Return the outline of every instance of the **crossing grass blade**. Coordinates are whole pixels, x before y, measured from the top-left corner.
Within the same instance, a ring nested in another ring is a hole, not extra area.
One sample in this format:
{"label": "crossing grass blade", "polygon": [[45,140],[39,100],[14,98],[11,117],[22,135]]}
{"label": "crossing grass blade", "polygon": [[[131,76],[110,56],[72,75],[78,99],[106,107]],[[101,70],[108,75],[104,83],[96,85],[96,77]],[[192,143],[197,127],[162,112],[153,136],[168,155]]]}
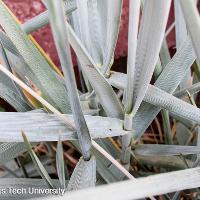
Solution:
{"label": "crossing grass blade", "polygon": [[109,74],[109,69],[112,65],[115,47],[116,47],[118,35],[119,31],[121,14],[122,8],[122,0],[112,0],[105,2],[107,3],[106,24],[106,31],[105,48],[103,56],[103,73],[105,73]]}
{"label": "crossing grass blade", "polygon": [[89,160],[91,156],[91,151],[90,153],[91,145],[91,139],[90,135],[81,107],[78,93],[75,79],[71,57],[70,48],[68,40],[67,31],[64,25],[64,28],[63,25],[65,22],[63,5],[61,2],[57,2],[56,5],[54,1],[49,1],[48,3],[48,7],[50,14],[51,12],[50,18],[51,26],[54,36],[54,38],[60,59],[62,68],[64,75],[64,80],[69,92],[69,97],[73,115],[74,120],[77,132],[78,140],[79,143],[81,148],[81,151],[85,160]]}

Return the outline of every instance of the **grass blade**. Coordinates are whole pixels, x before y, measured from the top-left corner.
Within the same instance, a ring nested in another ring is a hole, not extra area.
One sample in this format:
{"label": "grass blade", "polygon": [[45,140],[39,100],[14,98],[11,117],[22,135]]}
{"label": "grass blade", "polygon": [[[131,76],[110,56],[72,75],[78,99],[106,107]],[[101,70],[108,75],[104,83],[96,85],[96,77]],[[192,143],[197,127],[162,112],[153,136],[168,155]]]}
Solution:
{"label": "grass blade", "polygon": [[[87,2],[87,6],[88,20],[87,18],[88,24],[88,28],[89,32],[88,36],[92,39],[90,39],[90,43],[91,49],[87,49],[90,54],[96,63],[99,68],[102,68],[103,64],[103,58],[104,48],[106,37],[102,34],[106,29],[106,22],[107,10],[102,8],[104,7],[103,6],[107,5],[107,2],[104,0],[98,1],[100,0],[90,0]],[[79,26],[82,26],[84,24],[79,24]]]}
{"label": "grass blade", "polygon": [[[40,14],[32,18],[23,24],[21,26],[22,29],[28,34],[37,30],[40,28],[41,28],[49,23],[48,11],[45,11]],[[67,15],[68,15],[72,13],[76,8],[76,6],[75,1],[66,1],[65,4],[64,8],[66,16]]]}
{"label": "grass blade", "polygon": [[119,31],[121,14],[122,6],[122,0],[111,0],[106,2],[107,4],[107,16],[106,23],[107,21],[106,28],[106,33],[105,48],[103,56],[103,73],[108,73],[109,69],[112,64],[111,62],[112,62],[114,54],[114,52],[117,41]]}
{"label": "grass blade", "polygon": [[165,35],[165,39],[164,37],[160,52],[160,62],[161,62],[163,67],[165,67],[167,65],[171,58],[170,55],[167,42],[166,37]]}
{"label": "grass blade", "polygon": [[[134,86],[135,66],[136,55],[137,43],[138,28],[139,24],[140,4],[140,0],[135,0],[137,1],[130,1],[129,18],[129,31],[128,46],[127,77],[127,84],[125,92],[125,113],[124,126],[125,130],[132,130],[132,117],[133,117],[132,113],[134,97]],[[130,158],[130,154],[131,134],[122,137],[122,152],[121,159],[122,163],[126,165],[126,168],[129,168]]]}
{"label": "grass blade", "polygon": [[[90,55],[94,56],[94,58],[96,62],[100,62],[96,56],[96,54],[94,53],[97,49],[95,48],[93,52],[91,50],[93,45],[91,41],[93,41],[93,37],[96,37],[96,35],[91,35],[90,32],[91,30],[89,22],[90,22],[89,20],[93,21],[92,20],[94,16],[90,19],[89,18],[90,13],[88,12],[90,8],[91,2],[92,1],[86,1],[84,0],[80,2],[81,1],[76,0],[77,8],[77,9],[72,15],[73,26],[75,31],[77,35],[80,39],[84,46],[90,54]],[[96,28],[95,30],[97,31],[98,29]]]}
{"label": "grass blade", "polygon": [[134,146],[134,153],[138,155],[147,156],[169,156],[180,155],[184,155],[199,154],[200,152],[200,147],[198,146],[190,146],[172,145],[166,145],[152,144],[140,144],[142,145],[138,145]]}
{"label": "grass blade", "polygon": [[[91,188],[74,192],[67,194],[57,200],[67,198],[71,200],[77,200],[86,199],[90,200],[94,199],[94,195],[96,200],[100,200],[103,198],[108,198],[111,200],[118,200],[137,199],[141,199],[150,196],[155,195],[159,195],[173,192],[181,190],[195,188],[200,186],[200,176],[199,167],[196,168],[181,170],[180,171],[165,173],[144,178],[137,179],[137,181],[132,180],[120,182],[104,186],[100,186],[95,188]],[[144,187],[145,189],[145,194],[144,191]]]}
{"label": "grass blade", "polygon": [[33,151],[31,146],[24,132],[22,130],[22,136],[24,140],[24,144],[25,143],[27,148],[32,160],[33,160],[33,162],[38,171],[43,179],[46,181],[50,188],[54,188],[54,186],[51,179],[49,175],[42,164],[37,156],[34,151]]}
{"label": "grass blade", "polygon": [[[52,114],[42,113],[16,113],[9,112],[11,113],[0,113],[0,141],[8,142],[19,142],[23,141],[20,135],[20,130],[24,130],[27,134],[30,142],[36,141],[40,142],[41,141],[58,141],[60,136],[61,141],[68,140],[77,140],[77,135],[75,130],[70,130],[66,125],[66,124],[59,120],[57,116]],[[111,137],[118,136],[130,133],[130,132],[123,130],[123,121],[117,119],[105,117],[93,116],[85,116],[86,122],[88,126],[92,139]],[[72,115],[62,115],[65,117],[73,124],[73,119]]]}
{"label": "grass blade", "polygon": [[65,189],[66,188],[65,181],[65,168],[64,163],[63,150],[62,143],[59,137],[59,140],[57,144],[56,158],[56,162],[57,170],[58,175],[61,187],[61,188]]}
{"label": "grass blade", "polygon": [[175,24],[176,30],[175,28],[176,38],[176,48],[179,49],[182,43],[183,42],[184,42],[187,37],[187,31],[185,22],[183,14],[181,9],[180,2],[181,1],[176,0],[174,1],[175,15]]}
{"label": "grass blade", "polygon": [[198,60],[200,59],[200,47],[199,49],[200,43],[199,35],[200,33],[200,23],[199,14],[196,5],[195,1],[191,0],[183,0],[179,2],[182,9],[183,15],[185,19],[185,22],[187,26],[189,33],[189,34],[191,38],[194,49],[197,56]]}
{"label": "grass blade", "polygon": [[[185,40],[187,37],[187,31],[185,22],[183,14],[181,9],[180,2],[177,0],[175,2],[174,0],[175,16],[175,24],[176,30],[175,28],[176,38],[176,48],[179,49],[181,45]],[[190,86],[192,82],[191,71],[189,70],[185,76],[180,84],[180,89],[182,89]]]}
{"label": "grass blade", "polygon": [[75,124],[77,131],[78,139],[81,149],[81,151],[85,160],[89,160],[91,155],[90,148],[91,150],[91,139],[87,125],[85,121],[81,107],[77,89],[73,68],[70,49],[68,41],[68,34],[66,29],[65,26],[63,28],[63,24],[65,24],[63,5],[62,5],[61,1],[56,3],[52,1],[48,1],[48,8],[50,13],[51,13],[50,17],[51,27],[53,32],[54,38],[58,52],[64,74],[65,83],[68,89],[69,93],[70,102],[74,119]]}
{"label": "grass blade", "polygon": [[[170,5],[171,1],[169,0],[162,2],[158,0],[151,1],[145,1],[142,19],[141,20],[141,25],[138,38],[138,42],[136,56],[136,69],[134,77],[134,83],[133,104],[134,106],[132,110],[132,114],[134,117],[144,97],[146,92],[154,70],[156,64],[158,59],[159,53],[163,39],[169,12]],[[155,22],[156,18],[158,20],[156,24]],[[156,29],[156,34],[155,32]]]}
{"label": "grass blade", "polygon": [[136,56],[137,42],[138,28],[139,24],[140,4],[140,0],[136,0],[135,2],[131,1],[130,3],[129,16],[129,24],[128,51],[127,71],[127,77],[126,96],[125,111],[127,114],[131,113],[133,106],[133,95],[134,85],[135,65]]}
{"label": "grass blade", "polygon": [[149,85],[148,95],[145,96],[144,101],[145,101],[159,107],[161,107],[168,110],[172,113],[176,115],[195,122],[199,124],[200,122],[199,118],[200,116],[200,109],[199,109],[192,105],[169,94],[158,88],[154,86]]}

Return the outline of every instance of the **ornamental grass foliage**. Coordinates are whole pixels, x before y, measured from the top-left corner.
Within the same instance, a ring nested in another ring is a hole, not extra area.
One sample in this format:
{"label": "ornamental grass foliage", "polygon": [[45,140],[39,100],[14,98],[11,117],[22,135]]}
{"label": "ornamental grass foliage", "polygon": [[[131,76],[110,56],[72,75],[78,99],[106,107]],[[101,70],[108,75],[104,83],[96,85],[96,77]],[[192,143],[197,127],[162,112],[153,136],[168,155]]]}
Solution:
{"label": "ornamental grass foliage", "polygon": [[[123,0],[42,0],[47,10],[22,24],[17,19],[4,3],[0,0],[0,24],[2,28],[0,32],[0,97],[10,104],[17,112],[0,112],[0,199],[4,200],[17,199],[61,199],[78,200],[83,199],[94,200],[111,199],[116,200],[139,199],[199,199],[200,175],[200,116],[198,92],[200,91],[200,19],[197,5],[198,1],[192,0],[129,0],[129,7],[128,48],[127,63],[127,74],[112,70],[115,49],[118,37]],[[48,24],[50,24],[54,40],[61,64],[61,70],[54,64],[30,34]],[[176,43],[176,53],[171,57],[167,43],[167,36],[175,29]],[[72,48],[76,56],[81,86],[80,91],[77,87],[71,55]],[[166,28],[170,9],[173,5],[175,18],[170,28]]]}

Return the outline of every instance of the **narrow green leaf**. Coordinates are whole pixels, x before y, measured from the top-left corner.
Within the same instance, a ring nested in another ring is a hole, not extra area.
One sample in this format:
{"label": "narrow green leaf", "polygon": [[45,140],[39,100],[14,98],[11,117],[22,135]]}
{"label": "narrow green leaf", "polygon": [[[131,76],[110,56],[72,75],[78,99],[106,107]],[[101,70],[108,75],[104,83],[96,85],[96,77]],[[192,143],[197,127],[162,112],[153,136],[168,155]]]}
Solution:
{"label": "narrow green leaf", "polygon": [[[161,73],[163,69],[169,62],[171,58],[170,55],[166,38],[166,36],[163,40],[163,41],[160,52],[160,59],[158,61],[154,71],[154,75],[155,79],[157,79]],[[162,121],[162,125],[164,134],[164,139],[166,144],[173,144],[173,142],[171,128],[170,122],[169,113],[167,110],[163,109],[164,110],[161,110]],[[162,61],[162,65],[161,67],[161,63]],[[157,67],[157,71],[156,69]]]}
{"label": "narrow green leaf", "polygon": [[180,3],[185,21],[186,24],[188,29],[189,35],[190,35],[193,46],[198,59],[199,61],[200,59],[200,47],[199,49],[200,43],[199,35],[200,33],[200,23],[199,14],[195,1],[191,0],[181,0]]}
{"label": "narrow green leaf", "polygon": [[[181,45],[185,40],[186,39],[188,34],[187,31],[185,22],[184,18],[180,4],[181,3],[177,0],[174,1],[175,17],[175,24],[176,42],[176,49],[179,49]],[[180,89],[182,89],[191,85],[192,81],[191,73],[190,69],[185,76],[180,84]]]}
{"label": "narrow green leaf", "polygon": [[57,170],[58,175],[61,187],[62,188],[64,188],[62,189],[66,188],[65,183],[65,168],[64,164],[63,149],[61,140],[59,139],[58,143],[57,144],[56,158],[56,162]]}
{"label": "narrow green leaf", "polygon": [[32,159],[34,164],[41,176],[46,182],[50,188],[55,188],[49,175],[42,164],[39,159],[35,153],[32,149],[31,145],[28,140],[24,132],[22,130],[22,136],[24,140],[24,142]]}
{"label": "narrow green leaf", "polygon": [[[122,5],[123,1],[121,0],[108,0],[110,1],[106,1],[106,7],[107,11],[106,16],[106,37],[103,55],[103,73],[106,73],[106,71],[109,75],[109,69],[112,65],[114,54],[115,49],[117,41],[119,31],[121,14],[122,9]],[[103,34],[104,34],[104,32],[100,33]],[[102,0],[98,1],[99,2]]]}
{"label": "narrow green leaf", "polygon": [[[40,28],[41,28],[49,23],[48,10],[47,10],[25,22],[25,23],[21,25],[21,28],[28,34],[37,30]],[[74,0],[72,1],[66,1],[65,4],[64,8],[66,16],[67,15],[68,15],[72,13],[76,8],[76,4]]]}
{"label": "narrow green leaf", "polygon": [[175,25],[176,41],[176,48],[179,49],[182,43],[183,42],[184,42],[187,37],[187,31],[185,22],[184,18],[180,4],[180,1],[179,0],[175,0],[174,2],[175,16]]}
{"label": "narrow green leaf", "polygon": [[[134,104],[134,95],[134,84],[135,68],[136,55],[137,43],[137,39],[139,22],[140,10],[140,0],[135,0],[137,1],[130,1],[129,16],[129,28],[128,47],[128,51],[127,72],[127,84],[125,92],[125,113],[124,126],[125,130],[132,130],[132,119],[133,115],[131,114]],[[126,164],[126,168],[129,168],[130,158],[130,147],[132,135],[131,134],[122,137],[122,148],[121,163]]]}
{"label": "narrow green leaf", "polygon": [[[146,92],[154,70],[156,64],[158,59],[159,53],[163,39],[169,12],[171,0],[169,0],[162,2],[158,0],[151,1],[145,1],[144,6],[143,12],[138,39],[136,55],[135,71],[134,76],[134,84],[133,103],[134,107],[132,109],[132,113],[134,117],[140,105],[141,104]],[[157,23],[154,23],[156,19]]]}
{"label": "narrow green leaf", "polygon": [[[87,10],[87,15],[88,15],[87,19],[89,34],[85,38],[89,37],[90,39],[90,44],[91,48],[86,50],[90,53],[90,54],[96,63],[99,68],[102,68],[103,64],[104,49],[105,45],[106,35],[106,23],[107,9],[104,9],[104,6],[107,6],[107,1],[103,0],[88,0],[88,2],[86,2]],[[83,28],[86,27],[85,24],[80,23],[79,26],[80,27],[82,31],[87,31]],[[86,17],[85,13],[82,13],[82,19],[84,15]],[[73,20],[79,20],[81,19],[77,17],[77,18]],[[78,10],[81,12],[82,10],[83,9]]]}
{"label": "narrow green leaf", "polygon": [[163,67],[163,68],[167,65],[171,58],[170,55],[167,42],[166,38],[166,34],[165,37],[163,40],[162,47],[161,45],[160,55],[159,53],[161,63]]}
{"label": "narrow green leaf", "polygon": [[172,145],[168,145],[150,144],[142,144],[140,145],[135,145],[134,148],[134,153],[139,155],[146,156],[167,156],[180,155],[184,155],[199,154],[200,152],[200,147],[198,146],[190,146]]}
{"label": "narrow green leaf", "polygon": [[3,47],[8,50],[15,55],[19,57],[21,56],[19,52],[8,36],[1,30],[0,33],[0,40]]}
{"label": "narrow green leaf", "polygon": [[[84,46],[87,50],[93,57],[97,63],[103,63],[99,60],[101,56],[101,55],[96,53],[98,47],[97,47],[96,43],[90,41],[94,38],[96,38],[96,33],[98,32],[98,28],[95,28],[95,33],[90,34],[91,30],[89,27],[90,26],[89,22],[93,24],[93,19],[96,19],[96,16],[93,11],[95,10],[93,8],[91,12],[88,12],[87,13],[87,8],[89,10],[91,5],[94,5],[89,1],[84,1],[86,0],[80,1],[76,0],[77,7],[76,11],[73,12],[71,18],[70,23],[74,30],[77,35],[81,41]],[[77,57],[78,64],[79,70],[83,76],[88,92],[91,93],[93,90],[91,86],[86,77],[86,76],[82,70],[81,63]],[[93,16],[91,17],[89,17],[90,22],[88,20],[88,16],[91,15]],[[96,0],[93,1],[96,2]],[[95,48],[92,47],[94,47],[95,44]],[[98,42],[100,41],[99,39]]]}
{"label": "narrow green leaf", "polygon": [[129,114],[132,110],[133,106],[133,98],[134,88],[135,64],[136,56],[137,42],[138,28],[139,24],[140,4],[140,0],[136,0],[135,2],[131,1],[130,0],[129,17],[129,26],[128,48],[127,75],[127,82],[126,91],[125,96],[126,94],[125,107],[125,112]]}
{"label": "narrow green leaf", "polygon": [[161,112],[163,123],[163,127],[165,142],[167,144],[173,144],[173,141],[171,128],[169,116],[169,112],[166,110],[161,110]]}
{"label": "narrow green leaf", "polygon": [[59,57],[61,62],[62,69],[64,73],[64,75],[65,83],[68,89],[70,102],[74,119],[75,124],[77,131],[78,140],[81,148],[81,151],[85,160],[89,160],[91,155],[90,148],[91,150],[91,139],[90,135],[81,107],[78,93],[74,74],[73,69],[73,64],[72,64],[70,48],[68,40],[68,33],[65,26],[62,25],[65,24],[65,21],[63,5],[60,1],[55,3],[55,1],[49,1],[48,4],[49,13],[51,13],[50,17],[51,27],[53,32],[54,38],[58,52]]}
{"label": "narrow green leaf", "polygon": [[192,105],[169,94],[166,92],[165,92],[154,86],[149,85],[148,95],[145,96],[144,101],[145,101],[154,105],[168,110],[172,113],[185,119],[193,121],[199,124],[200,124],[200,119],[199,121],[200,113],[200,109],[199,109]]}
{"label": "narrow green leaf", "polygon": [[[6,101],[17,110],[22,112],[27,111],[29,111],[31,108],[31,106],[19,96],[16,92],[17,91],[13,91],[9,86],[9,80],[8,82],[0,83],[0,97]],[[2,80],[3,75],[4,74],[0,73],[1,74],[0,76],[0,80]]]}

